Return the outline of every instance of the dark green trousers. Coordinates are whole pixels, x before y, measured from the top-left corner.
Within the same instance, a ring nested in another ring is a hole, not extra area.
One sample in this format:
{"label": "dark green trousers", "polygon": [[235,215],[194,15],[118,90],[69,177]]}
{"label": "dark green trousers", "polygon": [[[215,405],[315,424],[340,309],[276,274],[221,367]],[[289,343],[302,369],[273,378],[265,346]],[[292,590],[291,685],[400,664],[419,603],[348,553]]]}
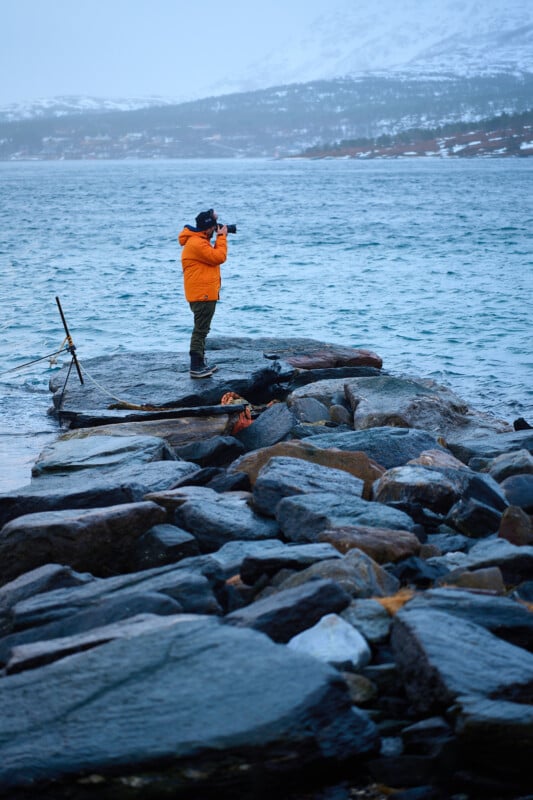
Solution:
{"label": "dark green trousers", "polygon": [[205,342],[210,329],[211,322],[215,312],[217,301],[195,301],[189,303],[194,316],[194,326],[190,343],[190,353],[198,353],[203,359],[205,351]]}

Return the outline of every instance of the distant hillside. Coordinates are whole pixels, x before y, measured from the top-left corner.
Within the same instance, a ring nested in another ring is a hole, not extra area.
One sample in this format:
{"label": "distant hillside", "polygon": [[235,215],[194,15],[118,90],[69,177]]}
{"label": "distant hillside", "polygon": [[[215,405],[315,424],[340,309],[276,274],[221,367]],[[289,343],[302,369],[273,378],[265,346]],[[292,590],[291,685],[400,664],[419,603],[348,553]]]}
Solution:
{"label": "distant hillside", "polygon": [[334,144],[310,148],[301,155],[311,158],[356,158],[361,159],[427,156],[453,157],[490,156],[533,156],[533,110],[520,115],[503,115],[477,124],[465,123],[445,126],[434,130],[425,130],[417,129],[405,131],[396,136],[385,135],[372,139],[344,140]]}
{"label": "distant hillside", "polygon": [[516,114],[530,110],[533,94],[533,73],[465,77],[453,76],[428,76],[421,78],[394,76],[371,76],[296,84],[252,92],[234,94],[175,105],[120,111],[96,112],[0,123],[0,160],[42,159],[80,159],[254,157],[295,155],[309,148],[363,137],[373,139],[383,135],[394,136],[414,128],[428,130],[463,122],[470,124],[505,113]]}

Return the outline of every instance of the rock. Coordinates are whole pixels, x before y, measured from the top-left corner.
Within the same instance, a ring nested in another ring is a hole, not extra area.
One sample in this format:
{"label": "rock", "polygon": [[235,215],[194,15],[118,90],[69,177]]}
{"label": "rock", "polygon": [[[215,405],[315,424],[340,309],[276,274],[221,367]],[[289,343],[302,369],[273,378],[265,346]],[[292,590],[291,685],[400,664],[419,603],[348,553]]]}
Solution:
{"label": "rock", "polygon": [[25,515],[6,524],[0,531],[0,581],[5,583],[28,571],[49,563],[62,563],[80,571],[85,571],[101,576],[129,570],[130,564],[130,550],[134,541],[154,525],[165,521],[166,515],[163,509],[154,503],[145,502],[113,506],[106,508],[54,511]]}
{"label": "rock", "polygon": [[371,652],[364,637],[348,623],[336,614],[332,613],[325,616],[311,628],[302,632],[291,638],[288,644],[289,648],[312,656],[317,659],[334,665],[338,668],[345,668],[356,671],[367,665],[371,658]]}
{"label": "rock", "polygon": [[224,469],[220,474],[212,478],[206,485],[209,488],[220,493],[236,491],[244,491],[251,493],[252,488],[247,474],[242,472],[230,472]]}
{"label": "rock", "polygon": [[347,608],[342,611],[340,616],[362,634],[367,641],[372,644],[378,644],[386,641],[389,635],[392,624],[392,618],[379,602],[372,599],[354,599]]}
{"label": "rock", "polygon": [[276,515],[281,531],[289,541],[300,542],[317,542],[320,534],[325,530],[353,525],[362,525],[385,528],[413,531],[414,523],[408,515],[379,503],[373,503],[351,495],[340,495],[330,492],[324,492],[283,498],[277,506]]}
{"label": "rock", "polygon": [[522,508],[511,506],[504,511],[501,518],[498,536],[517,546],[533,544],[533,520]]}
{"label": "rock", "polygon": [[449,448],[455,457],[467,465],[473,458],[490,460],[507,453],[525,449],[533,453],[533,431],[528,430],[514,432],[486,435],[478,437],[454,441],[449,443]]}
{"label": "rock", "polygon": [[383,528],[360,525],[351,525],[323,531],[318,537],[319,541],[331,544],[343,555],[353,548],[357,548],[365,553],[378,563],[383,564],[400,560],[419,553],[421,545],[419,540],[414,534],[401,530],[394,530]]}
{"label": "rock", "polygon": [[332,423],[338,426],[343,426],[353,428],[353,420],[351,412],[342,405],[340,404],[332,404],[329,408],[329,417]]}
{"label": "rock", "polygon": [[395,616],[391,638],[396,660],[402,674],[407,693],[412,703],[420,713],[438,713],[454,705],[455,730],[463,756],[478,758],[488,772],[499,762],[505,749],[505,768],[510,774],[522,772],[530,756],[530,745],[533,728],[533,714],[529,705],[533,680],[533,655],[492,635],[482,627],[443,612],[417,608],[409,608],[409,604]]}
{"label": "rock", "polygon": [[[232,391],[251,402],[264,403],[269,387],[277,384],[280,379],[289,379],[295,371],[285,363],[285,376],[280,362],[267,360],[263,356],[258,342],[251,339],[238,348],[220,340],[215,343],[215,337],[210,337],[209,345],[212,349],[217,348],[216,359],[219,369],[209,380],[199,381],[189,378],[189,353],[152,352],[148,353],[117,353],[87,360],[84,365],[95,381],[105,387],[112,387],[115,395],[132,404],[144,407],[149,406],[151,410],[174,409],[178,407],[218,406],[224,393]],[[95,384],[86,381],[83,386],[70,382],[63,403],[63,411],[75,419],[76,412],[86,412],[107,408],[109,400]],[[56,409],[59,402],[66,376],[67,368],[63,368],[49,381]]]}
{"label": "rock", "polygon": [[[4,678],[0,683],[0,702],[3,712],[0,722],[0,784],[4,790],[29,785],[36,780],[49,781],[119,770],[121,775],[150,775],[152,792],[162,791],[167,777],[176,791],[191,784],[186,770],[194,768],[200,773],[214,761],[218,776],[229,774],[237,758],[275,772],[277,763],[298,770],[318,760],[349,760],[376,749],[377,731],[365,714],[352,708],[344,681],[333,669],[286,647],[280,647],[254,631],[221,625],[211,619],[176,621],[175,625],[129,638],[122,638],[38,669]],[[297,675],[297,680],[287,681],[287,675]]]}
{"label": "rock", "polygon": [[488,462],[486,469],[493,478],[500,483],[510,476],[522,474],[533,474],[533,457],[529,451],[525,449],[521,449],[500,455]]}
{"label": "rock", "polygon": [[429,449],[442,449],[446,452],[438,443],[436,435],[426,431],[406,428],[388,427],[376,427],[371,429],[336,433],[333,428],[332,433],[322,433],[312,437],[311,442],[315,447],[334,448],[344,451],[362,451],[373,460],[387,469],[402,465]]}
{"label": "rock", "polygon": [[474,498],[469,498],[460,500],[452,506],[446,518],[446,522],[465,535],[475,538],[481,537],[485,537],[499,530],[502,512]]}
{"label": "rock", "polygon": [[419,589],[426,589],[434,584],[441,577],[449,573],[448,567],[437,559],[432,559],[425,561],[415,556],[412,556],[388,568],[388,572],[398,580],[403,585],[413,586]]}
{"label": "rock", "polygon": [[427,544],[432,545],[438,548],[441,554],[445,554],[449,552],[462,551],[467,551],[474,544],[471,538],[455,532],[443,532],[441,533],[429,534],[427,537]]}
{"label": "rock", "polygon": [[439,514],[446,514],[454,503],[460,499],[460,488],[442,472],[437,469],[410,464],[388,470],[376,483],[374,490],[374,499],[379,502],[386,503],[392,502],[411,503],[418,503],[430,509]]}
{"label": "rock", "polygon": [[193,442],[177,447],[175,451],[177,456],[187,461],[190,461],[202,467],[211,466],[224,466],[230,463],[242,454],[245,450],[244,446],[234,436],[215,436],[202,441]]}
{"label": "rock", "polygon": [[294,355],[285,356],[285,360],[294,367],[301,369],[322,369],[343,366],[369,366],[380,370],[382,366],[382,359],[371,351],[367,350],[344,347],[337,345],[328,345],[324,346],[308,347],[307,352]]}
{"label": "rock", "polygon": [[[0,639],[0,664],[4,665],[10,660],[15,649],[31,643],[42,642],[80,635],[98,628],[111,625],[138,615],[163,616],[176,615],[183,611],[183,606],[176,600],[161,593],[140,590],[139,593],[120,593],[116,596],[110,595],[97,598],[93,603],[89,603],[77,611],[73,608],[60,609],[57,618],[44,624],[40,624],[21,630],[17,630]],[[46,603],[46,596],[42,599]]]}
{"label": "rock", "polygon": [[[34,669],[73,654],[99,646],[115,639],[136,636],[176,624],[176,618],[172,616],[161,617],[153,614],[140,614],[122,621],[65,637],[17,645],[13,648],[8,662],[6,666],[6,674],[14,674],[30,669]],[[178,621],[183,621],[183,614]]]}
{"label": "rock", "polygon": [[314,423],[329,420],[330,416],[327,406],[314,398],[295,398],[292,403],[287,404],[298,421],[306,423]]}
{"label": "rock", "polygon": [[53,563],[49,563],[22,574],[12,581],[0,587],[0,614],[25,599],[46,592],[69,587],[83,585],[94,580],[93,576],[87,573],[79,573],[67,566]]}
{"label": "rock", "polygon": [[494,593],[494,594],[505,595],[506,589],[501,571],[498,567],[494,566],[471,571],[459,569],[448,573],[436,581],[436,585],[448,586],[452,586]]}
{"label": "rock", "polygon": [[295,458],[315,464],[334,469],[340,469],[364,481],[365,486],[363,497],[369,499],[374,481],[380,477],[385,470],[363,452],[348,452],[333,448],[329,449],[318,448],[308,439],[304,441],[296,441],[282,442],[270,447],[251,452],[234,462],[229,469],[245,472],[249,477],[252,488],[260,471],[272,457],[284,457]]}
{"label": "rock", "polygon": [[511,431],[511,426],[507,423],[493,418],[486,414],[469,412],[466,404],[449,389],[430,380],[386,376],[350,379],[346,382],[345,391],[354,413],[354,429],[362,429],[392,425],[401,428],[415,428],[434,432],[445,437],[474,430],[487,429],[500,432],[504,430]]}
{"label": "rock", "polygon": [[523,546],[517,547],[503,539],[493,536],[481,540],[472,546],[467,554],[459,553],[450,553],[445,556],[427,559],[429,564],[440,564],[446,566],[451,570],[457,567],[466,568],[471,570],[494,566],[500,567],[506,585],[515,585],[527,580],[533,573],[533,546]]}
{"label": "rock", "polygon": [[253,493],[254,506],[259,512],[268,516],[275,516],[277,506],[281,499],[298,494],[308,494],[313,492],[328,491],[346,495],[352,494],[359,497],[363,494],[364,482],[342,470],[334,469],[307,462],[297,458],[279,456],[271,458],[261,470],[255,482]]}
{"label": "rock", "polygon": [[136,541],[132,555],[132,562],[135,566],[135,571],[154,568],[179,561],[184,558],[201,554],[198,543],[193,535],[175,526],[168,524],[161,524],[153,527]]}
{"label": "rock", "polygon": [[308,582],[300,586],[280,591],[269,597],[259,600],[243,608],[229,614],[223,619],[226,623],[243,627],[249,627],[264,633],[276,642],[286,643],[297,634],[316,623],[327,614],[339,612],[348,606],[351,598],[336,582],[329,580],[317,580]]}
{"label": "rock", "polygon": [[250,425],[237,433],[235,438],[242,444],[244,451],[248,452],[273,445],[287,438],[296,423],[296,419],[285,403],[276,403],[265,410]]}
{"label": "rock", "polygon": [[94,508],[141,501],[147,493],[165,490],[186,479],[190,478],[198,472],[198,467],[194,464],[183,461],[158,461],[144,464],[136,464],[112,468],[101,468],[85,469],[74,472],[58,474],[45,474],[32,480],[30,484],[0,496],[0,526],[17,517],[33,513],[66,509]]}
{"label": "rock", "polygon": [[466,465],[458,459],[453,456],[450,452],[443,450],[431,449],[421,453],[417,458],[412,459],[407,463],[410,465],[418,465],[426,467],[446,468],[455,469],[467,469]]}
{"label": "rock", "polygon": [[501,483],[501,487],[509,504],[510,505],[520,507],[529,514],[533,514],[533,474],[521,474],[508,477]]}
{"label": "rock", "polygon": [[32,470],[34,477],[46,473],[62,473],[97,467],[112,467],[166,460],[175,460],[175,455],[163,439],[152,436],[116,436],[95,435],[80,439],[61,439],[46,447],[39,456]]}
{"label": "rock", "polygon": [[352,549],[343,558],[319,562],[283,580],[277,588],[281,590],[288,589],[302,585],[308,581],[313,581],[319,578],[336,581],[351,597],[363,598],[374,597],[381,597],[393,594],[399,589],[399,581],[382,568],[362,551]]}
{"label": "rock", "polygon": [[431,589],[424,593],[414,596],[404,608],[415,609],[430,609],[447,613],[485,628],[497,637],[526,650],[533,651],[533,615],[524,605],[507,597],[488,595],[459,588],[448,587]]}
{"label": "rock", "polygon": [[257,515],[239,493],[231,493],[219,494],[212,490],[204,489],[205,495],[201,500],[190,499],[176,509],[174,516],[175,524],[193,534],[197,540],[202,552],[211,552],[218,549],[225,543],[234,539],[245,540],[271,539],[277,536],[279,529],[277,522]]}
{"label": "rock", "polygon": [[[263,551],[258,548],[257,552],[245,555],[240,565],[239,571],[242,579],[246,584],[253,585],[262,577],[266,576],[271,577],[283,569],[302,570],[317,562],[332,559],[337,559],[341,557],[337,549],[329,544],[305,544],[301,545],[285,544],[276,540],[275,546],[271,546],[275,542],[258,542],[258,547],[262,544],[268,545]],[[226,549],[230,545],[224,545]]]}

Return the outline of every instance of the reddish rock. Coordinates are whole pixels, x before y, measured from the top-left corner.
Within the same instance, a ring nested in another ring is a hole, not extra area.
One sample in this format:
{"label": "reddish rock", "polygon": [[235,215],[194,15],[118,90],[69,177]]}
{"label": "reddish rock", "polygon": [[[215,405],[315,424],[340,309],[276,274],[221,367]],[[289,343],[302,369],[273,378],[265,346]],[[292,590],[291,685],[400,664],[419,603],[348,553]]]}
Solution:
{"label": "reddish rock", "polygon": [[260,469],[274,456],[287,456],[300,459],[320,465],[343,470],[365,482],[363,498],[370,499],[373,483],[385,473],[385,469],[361,451],[343,451],[334,448],[328,449],[316,447],[307,440],[296,440],[277,444],[251,452],[243,456],[233,463],[230,469],[244,472],[249,475],[250,483],[253,488]]}
{"label": "reddish rock", "polygon": [[533,544],[533,522],[531,517],[522,509],[516,506],[511,506],[505,510],[502,516],[499,529],[498,536],[518,546]]}
{"label": "reddish rock", "polygon": [[381,357],[369,350],[363,349],[357,349],[339,346],[324,346],[294,355],[287,357],[286,360],[291,366],[301,369],[321,369],[351,366],[368,366],[381,369],[383,363]]}
{"label": "reddish rock", "polygon": [[317,540],[330,543],[343,555],[353,548],[360,549],[375,561],[380,564],[395,562],[408,557],[419,554],[421,544],[418,538],[413,534],[405,531],[354,525],[342,527],[324,531],[319,536]]}
{"label": "reddish rock", "polygon": [[466,465],[450,453],[442,450],[432,449],[423,452],[416,458],[406,462],[409,464],[431,467],[462,469],[469,469]]}

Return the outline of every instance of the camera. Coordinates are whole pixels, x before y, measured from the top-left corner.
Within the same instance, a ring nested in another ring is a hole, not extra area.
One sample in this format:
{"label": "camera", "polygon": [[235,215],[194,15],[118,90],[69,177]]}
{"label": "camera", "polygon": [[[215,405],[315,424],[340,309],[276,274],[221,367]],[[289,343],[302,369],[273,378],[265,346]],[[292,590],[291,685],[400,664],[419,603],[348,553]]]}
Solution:
{"label": "camera", "polygon": [[[228,224],[226,225],[227,229],[227,232],[232,234],[236,234],[237,232],[237,226],[234,224]],[[222,228],[223,226],[222,224],[218,223],[217,224],[218,229]]]}

